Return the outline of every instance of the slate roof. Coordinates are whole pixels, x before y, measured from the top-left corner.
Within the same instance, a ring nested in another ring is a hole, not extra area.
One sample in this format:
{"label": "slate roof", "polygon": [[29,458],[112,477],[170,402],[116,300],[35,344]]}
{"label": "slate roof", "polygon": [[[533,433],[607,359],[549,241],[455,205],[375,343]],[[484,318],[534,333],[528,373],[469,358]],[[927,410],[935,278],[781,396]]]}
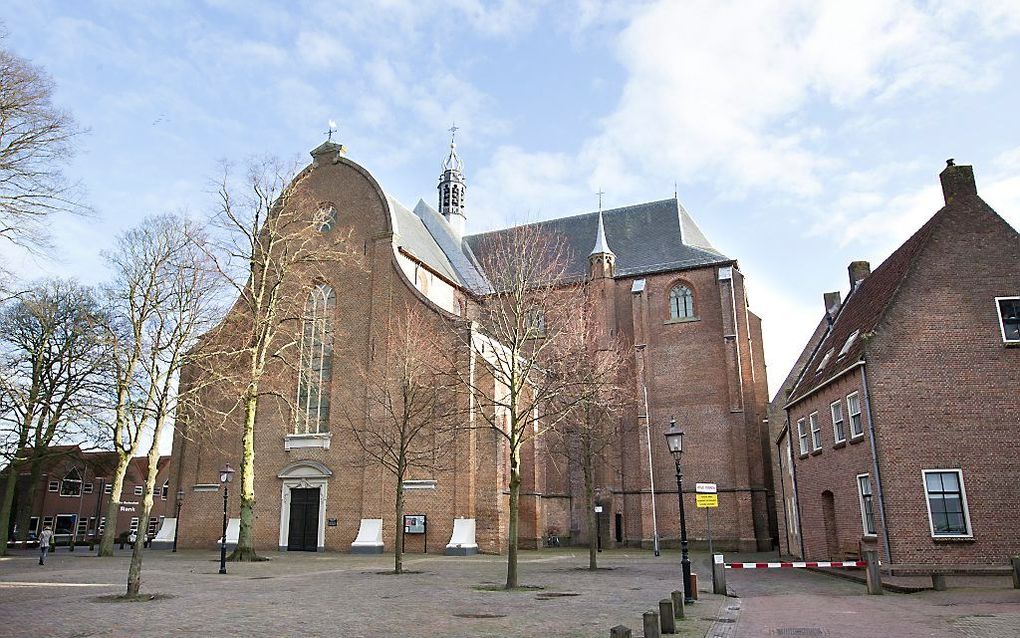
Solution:
{"label": "slate roof", "polygon": [[[878,267],[852,290],[838,312],[831,327],[805,367],[787,402],[788,405],[800,400],[855,363],[863,359],[868,336],[878,325],[934,229],[946,214],[947,209],[943,208],[907,240]],[[848,339],[855,331],[859,334],[843,356],[838,356]],[[821,365],[830,349],[833,354]]]}
{"label": "slate roof", "polygon": [[[616,257],[616,277],[630,276],[733,262],[713,247],[676,198],[602,211],[606,238]],[[546,232],[563,237],[571,257],[564,276],[583,277],[588,271],[588,258],[597,235],[598,212],[583,214],[538,222],[528,226],[537,226]],[[503,229],[467,236],[463,239],[473,254],[484,261],[484,253],[491,242],[510,229]]]}

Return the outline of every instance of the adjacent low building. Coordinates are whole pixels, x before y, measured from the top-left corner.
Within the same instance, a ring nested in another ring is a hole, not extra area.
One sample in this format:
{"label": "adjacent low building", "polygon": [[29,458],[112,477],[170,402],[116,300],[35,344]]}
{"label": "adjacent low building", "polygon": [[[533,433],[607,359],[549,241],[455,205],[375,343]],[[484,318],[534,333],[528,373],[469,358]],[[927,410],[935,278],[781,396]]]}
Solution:
{"label": "adjacent low building", "polygon": [[[45,525],[52,527],[56,544],[83,544],[98,540],[107,524],[106,511],[112,492],[111,480],[117,465],[117,453],[105,451],[84,451],[78,446],[56,446],[49,449],[43,461],[39,481],[33,482],[27,468],[19,475],[12,512],[12,538],[19,542],[34,540]],[[169,456],[163,456],[158,461],[157,487],[148,520],[142,520],[141,503],[147,471],[147,460],[144,456],[132,459],[125,476],[118,518],[115,523],[118,537],[126,537],[133,531],[141,537],[154,537],[162,525],[167,505],[170,500],[168,476]],[[8,469],[0,474],[0,490],[9,478]]]}
{"label": "adjacent low building", "polygon": [[850,264],[850,292],[842,303],[838,293],[825,294],[825,317],[771,407],[770,419],[778,454],[773,456],[782,551],[811,560],[859,556],[864,549],[877,549],[885,563],[962,564],[998,563],[1020,551],[1020,334],[1020,235],[978,196],[972,168],[950,163],[940,176],[946,205],[872,272],[865,261]]}

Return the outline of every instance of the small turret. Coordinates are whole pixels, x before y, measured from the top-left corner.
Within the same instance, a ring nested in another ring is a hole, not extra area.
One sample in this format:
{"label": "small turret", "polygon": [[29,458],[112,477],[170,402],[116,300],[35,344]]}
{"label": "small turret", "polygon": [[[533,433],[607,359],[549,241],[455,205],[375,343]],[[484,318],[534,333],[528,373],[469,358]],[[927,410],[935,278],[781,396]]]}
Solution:
{"label": "small turret", "polygon": [[600,204],[598,214],[597,234],[595,244],[589,256],[589,273],[591,279],[606,278],[613,278],[615,271],[615,262],[616,256],[610,248],[607,241],[605,233],[603,215],[601,207],[601,197],[602,193],[600,191]]}
{"label": "small turret", "polygon": [[443,171],[440,178],[438,187],[439,195],[439,211],[448,222],[455,235],[459,238],[463,237],[466,221],[465,209],[466,205],[466,183],[463,172],[464,164],[456,152],[455,134],[458,129],[455,125],[450,128],[451,136],[449,155],[443,163]]}

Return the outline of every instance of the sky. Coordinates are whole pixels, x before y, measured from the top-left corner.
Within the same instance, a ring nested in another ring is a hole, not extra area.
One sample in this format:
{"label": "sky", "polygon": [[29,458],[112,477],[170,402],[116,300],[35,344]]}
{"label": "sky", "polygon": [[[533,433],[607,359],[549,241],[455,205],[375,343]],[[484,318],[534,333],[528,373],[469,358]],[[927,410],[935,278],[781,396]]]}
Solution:
{"label": "sky", "polygon": [[593,210],[602,189],[606,208],[663,199],[676,193],[712,242],[745,272],[752,310],[762,316],[770,393],[781,383],[823,312],[822,292],[848,289],[847,264],[863,258],[875,267],[943,204],[938,178],[947,158],[974,165],[980,194],[1016,228],[1020,221],[1020,0],[970,0],[966,2],[709,0],[626,2],[574,0],[480,2],[475,0],[376,0],[369,2],[95,1],[7,0],[0,16],[8,35],[1,45],[45,68],[57,84],[55,100],[86,128],[66,173],[83,185],[94,219],[54,218],[54,249],[46,258],[30,257],[0,245],[0,256],[24,277],[73,276],[94,284],[107,277],[101,254],[115,236],[151,214],[172,211],[204,216],[214,205],[211,185],[221,163],[270,154],[304,164],[334,119],[349,157],[367,168],[387,191],[408,206],[433,200],[452,122],[458,126],[458,149],[467,166],[468,233]]}

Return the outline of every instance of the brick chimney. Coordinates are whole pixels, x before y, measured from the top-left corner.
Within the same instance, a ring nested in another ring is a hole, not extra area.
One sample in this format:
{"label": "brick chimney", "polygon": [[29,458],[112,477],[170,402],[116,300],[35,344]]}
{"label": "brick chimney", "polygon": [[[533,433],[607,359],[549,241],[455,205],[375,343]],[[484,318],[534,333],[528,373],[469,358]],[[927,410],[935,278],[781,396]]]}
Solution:
{"label": "brick chimney", "polygon": [[841,305],[841,295],[839,291],[823,293],[824,305],[827,317],[831,323],[838,311]]}
{"label": "brick chimney", "polygon": [[939,174],[946,205],[950,204],[955,198],[962,196],[976,196],[977,192],[974,174],[972,165],[956,166],[953,159],[948,159],[946,168]]}
{"label": "brick chimney", "polygon": [[854,261],[849,264],[848,269],[850,284],[852,290],[861,282],[871,273],[870,263],[867,261]]}

